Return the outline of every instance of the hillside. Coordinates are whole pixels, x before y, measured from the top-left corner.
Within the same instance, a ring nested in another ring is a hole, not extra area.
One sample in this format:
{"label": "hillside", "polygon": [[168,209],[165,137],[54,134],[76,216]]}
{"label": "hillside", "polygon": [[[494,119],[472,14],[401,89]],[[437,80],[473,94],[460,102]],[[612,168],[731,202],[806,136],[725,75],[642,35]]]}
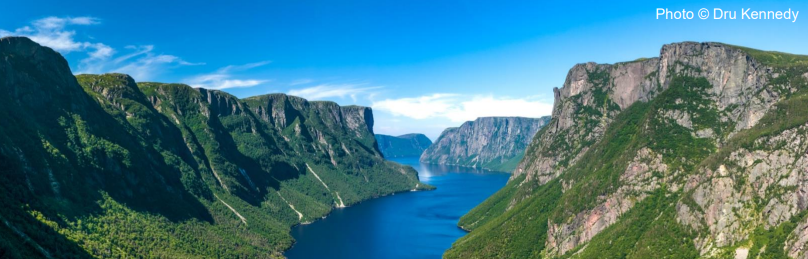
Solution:
{"label": "hillside", "polygon": [[422,134],[413,133],[399,136],[392,136],[380,134],[376,134],[375,137],[379,148],[385,158],[402,157],[420,157],[424,150],[428,148],[432,144],[431,140]]}
{"label": "hillside", "polygon": [[659,57],[615,64],[579,64],[571,69],[562,88],[556,89],[552,121],[536,135],[507,185],[460,219],[459,226],[472,232],[456,242],[445,254],[446,258],[692,258],[764,258],[805,257],[808,198],[808,62],[808,56],[755,50],[717,43],[683,42],[663,46]]}
{"label": "hillside", "polygon": [[514,169],[523,156],[526,148],[538,130],[549,122],[550,117],[534,118],[512,117],[482,117],[473,121],[469,121],[456,128],[447,128],[429,148],[425,150],[419,160],[424,163],[440,164],[479,168],[497,171],[510,171]]}
{"label": "hillside", "polygon": [[8,37],[0,39],[0,97],[0,174],[4,179],[0,184],[0,257],[23,258],[53,257],[62,258],[147,256],[167,258],[278,258],[294,242],[288,233],[291,226],[321,218],[337,207],[349,206],[363,200],[396,192],[430,187],[419,182],[417,172],[410,167],[386,161],[376,147],[373,131],[373,116],[370,108],[354,106],[343,107],[331,102],[309,102],[301,98],[279,94],[240,99],[221,91],[192,88],[183,84],[139,83],[124,74],[85,75],[73,76],[64,58],[53,50],[21,37]]}

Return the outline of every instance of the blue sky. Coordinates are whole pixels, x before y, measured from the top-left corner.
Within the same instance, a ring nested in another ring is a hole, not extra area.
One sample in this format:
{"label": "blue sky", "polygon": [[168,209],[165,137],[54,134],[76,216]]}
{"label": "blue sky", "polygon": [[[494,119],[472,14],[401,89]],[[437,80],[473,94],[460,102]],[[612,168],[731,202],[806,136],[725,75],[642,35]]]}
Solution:
{"label": "blue sky", "polygon": [[[575,64],[589,61],[609,63],[656,56],[663,44],[682,41],[716,41],[762,49],[808,54],[808,1],[761,3],[754,1],[628,1],[618,3],[611,1],[293,1],[144,1],[130,2],[108,1],[15,1],[4,3],[0,13],[0,35],[26,35],[61,52],[68,60],[74,73],[125,72],[139,81],[179,82],[202,87],[221,89],[240,97],[279,92],[302,96],[312,100],[331,100],[343,105],[356,104],[374,107],[375,132],[395,135],[420,131],[434,140],[443,129],[480,116],[540,116],[549,114],[552,104],[552,88],[561,86],[569,69]],[[742,8],[757,10],[788,10],[806,12],[796,22],[777,20],[656,20],[656,8],[697,11],[702,8],[738,11]]]}

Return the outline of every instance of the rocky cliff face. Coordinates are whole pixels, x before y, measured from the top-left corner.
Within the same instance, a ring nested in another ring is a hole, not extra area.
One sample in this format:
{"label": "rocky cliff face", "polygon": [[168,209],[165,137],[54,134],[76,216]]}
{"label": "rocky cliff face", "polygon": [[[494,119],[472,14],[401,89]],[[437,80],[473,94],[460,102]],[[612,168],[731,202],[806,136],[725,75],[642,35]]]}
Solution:
{"label": "rocky cliff face", "polygon": [[269,95],[240,99],[221,91],[192,88],[181,84],[137,83],[128,75],[116,74],[72,76],[66,62],[59,54],[28,39],[11,37],[0,39],[0,89],[6,93],[0,97],[0,171],[3,177],[0,189],[0,257],[66,257],[125,257],[134,254],[147,254],[157,257],[188,257],[209,256],[259,258],[283,257],[280,252],[293,243],[288,231],[291,226],[324,217],[332,208],[348,206],[363,200],[395,192],[429,187],[419,183],[417,174],[412,168],[385,161],[376,147],[371,108],[352,106],[343,107],[331,102],[309,102],[301,98],[283,95]]}
{"label": "rocky cliff face", "polygon": [[425,150],[432,144],[431,140],[422,134],[412,133],[414,134],[407,134],[399,136],[392,136],[380,134],[376,134],[375,136],[380,150],[386,158],[399,157],[420,157],[424,150]]}
{"label": "rocky cliff face", "polygon": [[[557,89],[552,121],[536,135],[507,186],[461,219],[460,226],[473,230],[447,253],[447,257],[503,251],[539,254],[550,257],[574,254],[579,257],[623,256],[644,258],[670,255],[707,257],[777,255],[804,256],[804,241],[799,237],[806,210],[804,185],[806,150],[805,144],[808,100],[808,57],[775,52],[767,52],[722,44],[685,42],[663,46],[659,57],[615,64],[579,64],[571,69],[562,88]],[[529,239],[486,247],[484,242],[511,235],[528,235]],[[519,222],[507,220],[521,217],[532,220]],[[537,212],[528,210],[534,206],[545,208]],[[512,229],[531,229],[525,234]],[[525,245],[528,240],[537,245]]]}
{"label": "rocky cliff face", "polygon": [[440,135],[433,145],[428,148],[421,156],[420,161],[426,163],[453,165],[480,168],[499,171],[511,171],[524,154],[525,148],[539,129],[547,124],[549,117],[538,118],[504,117],[483,117],[472,121],[466,122],[458,128],[448,128]]}

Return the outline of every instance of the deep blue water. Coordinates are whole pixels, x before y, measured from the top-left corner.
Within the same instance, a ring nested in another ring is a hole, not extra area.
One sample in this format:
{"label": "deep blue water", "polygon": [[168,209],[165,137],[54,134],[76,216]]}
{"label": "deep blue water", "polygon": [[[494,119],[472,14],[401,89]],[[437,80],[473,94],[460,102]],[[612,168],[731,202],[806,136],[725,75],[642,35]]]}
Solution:
{"label": "deep blue water", "polygon": [[509,174],[496,172],[486,172],[465,168],[420,164],[417,157],[389,159],[399,163],[413,166],[419,173],[420,181],[438,187],[433,191],[423,191],[402,193],[370,200],[342,209],[336,209],[325,219],[306,225],[299,225],[292,228],[291,233],[297,242],[285,255],[290,259],[311,258],[349,258],[353,259],[372,258],[440,258],[444,251],[449,248],[453,242],[466,233],[456,226],[460,217],[506,184]]}

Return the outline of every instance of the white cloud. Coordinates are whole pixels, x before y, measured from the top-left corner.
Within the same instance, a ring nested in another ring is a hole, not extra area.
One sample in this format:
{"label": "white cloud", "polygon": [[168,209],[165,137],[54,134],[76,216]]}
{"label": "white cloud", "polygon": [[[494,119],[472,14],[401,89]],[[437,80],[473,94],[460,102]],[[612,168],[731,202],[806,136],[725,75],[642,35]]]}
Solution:
{"label": "white cloud", "polygon": [[315,80],[309,79],[298,79],[293,81],[288,85],[293,86],[307,84],[311,83]]}
{"label": "white cloud", "polygon": [[457,94],[444,94],[439,93],[430,95],[411,98],[389,99],[372,103],[372,108],[375,109],[387,111],[397,116],[403,116],[418,119],[426,119],[441,116],[453,107],[457,101],[455,98]]}
{"label": "white cloud", "polygon": [[68,23],[72,24],[81,25],[87,25],[98,24],[100,23],[98,19],[93,17],[74,17],[76,18],[71,18],[67,19]]}
{"label": "white cloud", "polygon": [[403,116],[415,119],[446,118],[454,122],[461,122],[473,120],[479,117],[502,116],[539,117],[551,114],[552,110],[552,103],[543,101],[534,97],[516,98],[502,97],[498,98],[491,95],[481,96],[468,96],[453,94],[433,94],[412,98],[387,99],[380,101],[373,102],[372,107],[378,110],[389,112],[395,116]]}
{"label": "white cloud", "polygon": [[78,41],[74,39],[76,32],[71,30],[65,30],[66,25],[91,25],[99,23],[98,19],[93,17],[55,17],[51,16],[42,19],[36,20],[31,23],[33,27],[27,26],[10,31],[0,29],[0,37],[11,36],[25,36],[36,42],[49,47],[64,54],[75,51],[81,51],[95,49],[98,45],[93,43]]}
{"label": "white cloud", "polygon": [[124,48],[129,52],[116,58],[112,58],[114,50],[108,47],[100,47],[95,51],[88,53],[89,56],[80,62],[78,68],[77,73],[95,74],[109,72],[114,72],[127,74],[139,81],[148,81],[153,79],[162,72],[167,70],[174,66],[200,65],[204,63],[191,63],[183,60],[177,56],[153,53],[154,45],[144,45],[142,46],[128,46]]}
{"label": "white cloud", "polygon": [[212,73],[197,75],[186,80],[188,84],[194,87],[197,87],[209,89],[222,89],[244,87],[253,87],[267,82],[270,80],[260,79],[233,79],[234,73],[247,70],[265,65],[270,63],[269,60],[241,65],[230,65],[219,69]]}
{"label": "white cloud", "polygon": [[380,86],[364,87],[360,84],[322,84],[316,86],[299,89],[293,89],[288,92],[289,95],[299,96],[309,100],[321,100],[327,98],[337,97],[342,98],[349,97],[356,101],[358,94],[373,94],[369,91],[382,88]]}
{"label": "white cloud", "polygon": [[67,25],[87,25],[100,24],[99,19],[92,17],[56,17],[52,16],[48,17],[34,21],[33,25],[39,28],[46,29],[61,30]]}
{"label": "white cloud", "polygon": [[0,37],[11,36],[25,36],[40,44],[51,48],[63,54],[74,52],[83,52],[88,55],[80,61],[76,69],[77,74],[88,73],[96,73],[117,72],[129,74],[137,80],[141,81],[150,80],[162,71],[169,69],[169,65],[195,65],[200,64],[187,62],[178,57],[172,55],[158,54],[152,52],[154,48],[152,45],[136,46],[126,46],[129,52],[119,57],[113,58],[117,51],[109,45],[99,42],[80,41],[76,39],[76,31],[67,29],[68,26],[76,25],[81,26],[100,24],[100,19],[93,17],[59,17],[51,16],[31,22],[31,26],[26,26],[10,31],[0,29]]}
{"label": "white cloud", "polygon": [[223,73],[230,72],[236,72],[243,71],[262,66],[269,64],[272,61],[259,61],[261,62],[247,63],[249,64],[239,65],[229,65],[218,70]]}

